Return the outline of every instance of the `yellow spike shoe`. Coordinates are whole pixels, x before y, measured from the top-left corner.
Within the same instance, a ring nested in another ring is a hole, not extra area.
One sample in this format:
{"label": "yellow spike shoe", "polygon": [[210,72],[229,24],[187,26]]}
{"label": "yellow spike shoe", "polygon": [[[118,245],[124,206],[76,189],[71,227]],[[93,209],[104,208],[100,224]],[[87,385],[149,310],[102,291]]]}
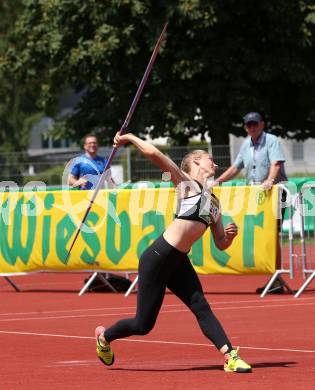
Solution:
{"label": "yellow spike shoe", "polygon": [[98,358],[100,359],[102,363],[108,366],[112,365],[114,362],[114,354],[111,347],[109,343],[104,346],[100,344],[99,337],[101,335],[104,333],[105,329],[103,326],[99,326],[95,329],[96,345],[96,350]]}
{"label": "yellow spike shoe", "polygon": [[226,358],[224,365],[224,371],[227,372],[248,373],[252,371],[252,369],[250,365],[246,363],[243,359],[242,360],[238,354],[239,347],[237,350],[232,350],[229,354],[225,354]]}

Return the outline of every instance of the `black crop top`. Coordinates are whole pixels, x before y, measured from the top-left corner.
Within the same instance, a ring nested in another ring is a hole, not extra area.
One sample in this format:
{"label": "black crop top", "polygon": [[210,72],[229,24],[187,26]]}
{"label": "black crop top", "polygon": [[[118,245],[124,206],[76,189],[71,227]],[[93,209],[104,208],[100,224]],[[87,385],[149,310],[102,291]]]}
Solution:
{"label": "black crop top", "polygon": [[189,197],[179,199],[175,216],[175,218],[182,219],[198,221],[204,223],[208,227],[211,223],[215,223],[218,221],[220,214],[220,204],[218,198],[213,194],[203,188],[200,183],[196,181],[201,190],[201,192]]}

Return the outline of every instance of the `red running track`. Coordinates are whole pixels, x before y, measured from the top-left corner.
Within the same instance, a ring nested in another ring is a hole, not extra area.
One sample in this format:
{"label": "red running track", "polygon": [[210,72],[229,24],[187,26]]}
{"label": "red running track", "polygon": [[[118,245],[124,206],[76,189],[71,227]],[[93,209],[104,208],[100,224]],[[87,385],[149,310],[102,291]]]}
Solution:
{"label": "red running track", "polygon": [[[108,369],[97,360],[95,352],[94,330],[97,325],[109,325],[118,319],[131,315],[135,312],[135,293],[126,299],[123,294],[101,293],[88,293],[79,298],[77,294],[85,278],[83,274],[38,274],[12,278],[23,291],[17,294],[3,279],[0,285],[1,308],[0,315],[1,364],[0,390],[64,390],[135,389],[139,390],[172,389],[263,389],[310,390],[314,388],[315,372],[315,289],[311,287],[298,300],[288,294],[267,296],[263,299],[254,293],[256,287],[266,283],[266,276],[213,276],[201,277],[208,301],[223,324],[234,346],[241,346],[241,354],[253,367],[253,374],[225,373],[222,368],[222,357],[201,333],[191,313],[172,294],[167,293],[156,327],[149,335],[142,337],[133,337],[113,343],[116,359],[115,365]],[[290,282],[292,288],[298,288],[302,280]]]}

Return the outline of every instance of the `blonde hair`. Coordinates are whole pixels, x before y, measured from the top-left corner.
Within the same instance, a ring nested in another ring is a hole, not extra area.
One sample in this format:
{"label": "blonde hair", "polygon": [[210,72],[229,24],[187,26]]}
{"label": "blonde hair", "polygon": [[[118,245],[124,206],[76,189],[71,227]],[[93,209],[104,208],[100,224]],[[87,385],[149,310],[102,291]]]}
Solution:
{"label": "blonde hair", "polygon": [[190,152],[184,156],[183,160],[182,160],[180,168],[181,168],[181,170],[187,173],[190,173],[191,169],[191,163],[193,159],[200,159],[203,154],[208,154],[208,152],[204,150],[195,150],[191,152]]}

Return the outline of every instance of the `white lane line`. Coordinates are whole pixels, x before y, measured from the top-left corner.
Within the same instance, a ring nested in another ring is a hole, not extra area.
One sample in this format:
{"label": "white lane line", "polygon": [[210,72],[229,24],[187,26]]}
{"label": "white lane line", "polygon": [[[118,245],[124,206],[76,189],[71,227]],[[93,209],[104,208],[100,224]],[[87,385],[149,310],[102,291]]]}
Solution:
{"label": "white lane line", "polygon": [[[115,340],[118,342],[132,342],[154,344],[165,344],[185,346],[215,347],[211,344],[199,343],[181,342],[158,340],[130,339],[125,339]],[[62,334],[37,333],[31,332],[24,332],[10,331],[0,330],[0,334],[6,334],[23,335],[34,336],[55,337],[59,338],[80,339],[84,339],[95,340],[95,337],[87,336],[64,335]],[[280,348],[255,347],[251,346],[241,346],[242,349],[256,350],[273,351],[295,352],[302,353],[315,353],[315,350],[305,349]]]}
{"label": "white lane line", "polygon": [[98,360],[95,359],[95,360],[88,363],[75,363],[66,365],[64,364],[52,364],[45,366],[49,368],[62,367],[75,367],[88,366],[90,367],[92,365],[99,366],[99,364]]}
{"label": "white lane line", "polygon": [[[22,312],[18,312],[0,313],[0,317],[2,316],[29,315],[49,314],[58,313],[69,313],[82,312],[99,311],[101,312],[111,310],[123,310],[136,309],[136,306],[121,306],[117,307],[111,307],[89,308],[75,309],[63,310],[39,311]],[[238,304],[249,303],[257,304],[269,302],[272,306],[273,302],[290,302],[293,306],[295,301],[292,297],[288,298],[282,298],[269,300],[255,299],[251,300],[229,301],[224,301],[212,302],[208,300],[209,304],[212,306],[224,304],[229,305],[234,305]],[[163,304],[163,307],[185,307],[185,305],[181,303],[176,304]],[[298,302],[302,302],[311,300],[315,300],[315,296],[313,297],[299,298]]]}
{"label": "white lane line", "polygon": [[39,336],[56,337],[65,338],[84,339],[95,339],[95,337],[87,336],[66,335],[58,334],[41,333],[27,332],[11,331],[1,330],[0,329],[0,334],[9,334],[22,335]]}
{"label": "white lane line", "polygon": [[[36,320],[34,321],[43,320],[50,320],[80,318],[105,317],[133,315],[136,313],[134,312],[109,313],[85,314],[79,315],[51,316],[47,316],[14,318],[10,318],[0,319],[0,322],[25,321],[29,321]],[[251,309],[270,309],[275,308],[286,307],[284,308],[295,306],[314,306],[315,302],[311,303],[296,303],[271,305],[247,306],[225,307],[216,307],[215,311],[227,310],[232,311],[230,310]],[[190,312],[190,310],[186,308],[181,309],[173,310],[161,310],[159,314],[165,314],[185,312]]]}
{"label": "white lane line", "polygon": [[[121,316],[128,315],[135,315],[135,311],[131,312],[113,313],[84,314],[80,315],[72,315],[66,316],[68,315],[60,316],[54,316],[32,317],[10,318],[0,319],[0,322],[23,321],[29,321],[36,320],[34,321],[42,320],[71,319],[82,318],[103,317]],[[186,310],[177,310],[174,312],[181,311],[188,311]],[[160,313],[169,312],[167,311],[161,311]],[[174,311],[169,311],[172,312]]]}
{"label": "white lane line", "polygon": [[52,364],[48,365],[48,367],[67,367],[78,366],[82,366],[99,365],[99,362],[95,359],[91,360],[78,360],[60,361],[56,362]]}
{"label": "white lane line", "polygon": [[[20,312],[2,313],[0,316],[19,315],[29,315],[36,314],[34,315],[42,314],[63,313],[81,312],[96,311],[113,310],[136,309],[136,306],[122,306],[118,307],[111,307],[89,308],[76,309],[62,310],[40,311]],[[167,304],[165,305],[163,304],[164,307],[182,307],[185,305],[183,304]]]}

